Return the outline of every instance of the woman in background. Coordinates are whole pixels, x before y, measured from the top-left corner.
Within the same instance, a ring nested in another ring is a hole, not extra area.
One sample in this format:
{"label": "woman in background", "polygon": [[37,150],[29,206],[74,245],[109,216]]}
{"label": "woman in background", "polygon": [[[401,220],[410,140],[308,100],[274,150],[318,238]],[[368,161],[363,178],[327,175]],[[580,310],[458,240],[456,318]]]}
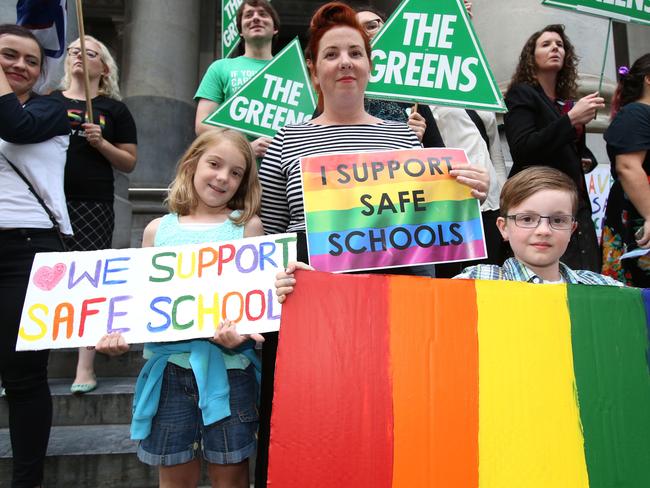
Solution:
{"label": "woman in background", "polygon": [[6,24],[0,26],[0,315],[0,373],[9,408],[9,427],[13,459],[12,487],[36,487],[42,484],[44,464],[52,419],[52,402],[47,379],[48,350],[15,352],[22,309],[35,252],[64,251],[60,233],[72,234],[65,202],[63,183],[69,128],[63,103],[51,97],[39,97],[31,92],[42,73],[44,54],[43,48],[31,32],[23,27]]}
{"label": "woman in background", "polygon": [[[65,103],[72,132],[65,170],[65,192],[74,235],[67,244],[70,250],[87,251],[111,248],[114,225],[113,195],[114,191],[114,169],[127,173],[135,168],[137,138],[135,122],[126,105],[122,103],[118,85],[118,73],[116,63],[104,44],[90,36],[85,36],[86,59],[93,110],[93,124],[87,122],[83,67],[79,38],[68,46],[62,90],[53,95]],[[93,367],[95,351],[80,347],[75,379],[71,387],[71,392],[80,394],[94,390],[97,384]]]}
{"label": "woman in background", "polygon": [[611,172],[615,181],[610,191],[603,230],[603,273],[632,286],[650,288],[650,254],[638,258],[619,260],[622,253],[638,248],[650,248],[650,52],[639,58],[630,69],[624,68],[619,69],[620,80],[612,105],[612,122],[604,136],[607,143],[607,149],[611,162]]}
{"label": "woman in background", "polygon": [[579,193],[579,206],[576,219],[578,226],[561,261],[573,269],[584,269],[599,272],[601,257],[593,221],[590,200],[584,179],[584,168],[591,170],[597,162],[585,146],[585,125],[594,118],[597,110],[604,108],[604,99],[595,92],[574,102],[577,91],[577,57],[573,46],[566,35],[562,25],[550,25],[532,35],[527,41],[521,53],[518,65],[510,83],[505,99],[508,110],[504,118],[506,135],[513,159],[512,176],[528,166],[539,165],[551,166],[564,172],[575,182]]}

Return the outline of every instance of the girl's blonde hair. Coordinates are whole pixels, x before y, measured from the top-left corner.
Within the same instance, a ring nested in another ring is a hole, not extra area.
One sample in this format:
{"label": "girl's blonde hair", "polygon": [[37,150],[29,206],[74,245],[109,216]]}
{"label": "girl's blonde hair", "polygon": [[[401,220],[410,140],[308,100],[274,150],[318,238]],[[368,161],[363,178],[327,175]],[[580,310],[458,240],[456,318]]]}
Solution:
{"label": "girl's blonde hair", "polygon": [[[119,84],[118,69],[115,60],[104,43],[89,35],[85,35],[85,40],[95,42],[99,48],[99,56],[102,62],[109,72],[101,75],[98,90],[98,95],[102,95],[117,100],[121,100],[122,98],[120,93]],[[66,53],[65,72],[60,88],[64,91],[70,89],[71,79],[71,75],[69,63],[67,61],[67,55]],[[70,43],[68,47],[79,41],[79,37]]]}
{"label": "girl's blonde hair", "polygon": [[240,153],[245,158],[246,168],[239,187],[227,206],[233,210],[241,210],[240,215],[230,219],[237,225],[244,225],[254,216],[259,213],[261,201],[261,187],[258,178],[256,160],[251,146],[247,139],[240,133],[234,130],[221,128],[219,129],[211,129],[197,137],[180,159],[177,165],[176,175],[169,188],[168,196],[165,202],[170,212],[175,213],[180,216],[188,215],[198,206],[198,199],[193,181],[197,166],[199,160],[209,147],[224,141],[230,142]]}

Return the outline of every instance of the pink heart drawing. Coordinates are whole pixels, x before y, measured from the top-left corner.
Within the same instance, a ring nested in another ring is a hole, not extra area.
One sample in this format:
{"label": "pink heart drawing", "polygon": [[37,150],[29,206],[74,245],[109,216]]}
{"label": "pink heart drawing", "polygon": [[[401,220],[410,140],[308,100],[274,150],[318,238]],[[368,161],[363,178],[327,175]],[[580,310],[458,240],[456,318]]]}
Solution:
{"label": "pink heart drawing", "polygon": [[43,266],[36,271],[33,278],[33,283],[39,288],[45,291],[49,291],[55,288],[64,275],[66,270],[66,265],[63,263],[56,263],[53,267]]}

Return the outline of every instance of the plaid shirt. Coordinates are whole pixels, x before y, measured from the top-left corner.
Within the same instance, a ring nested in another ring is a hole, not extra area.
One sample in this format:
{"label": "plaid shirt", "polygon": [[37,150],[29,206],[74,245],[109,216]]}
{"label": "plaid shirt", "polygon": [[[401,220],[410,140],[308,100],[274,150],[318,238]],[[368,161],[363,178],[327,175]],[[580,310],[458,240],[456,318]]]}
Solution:
{"label": "plaid shirt", "polygon": [[[515,258],[508,258],[502,267],[495,265],[477,265],[466,268],[459,274],[454,277],[455,278],[490,280],[498,280],[517,281],[533,283],[542,283],[545,281],[535,274],[523,264]],[[571,284],[605,285],[616,286],[624,286],[622,283],[604,275],[585,270],[573,270],[564,264],[560,262],[560,272],[563,282]]]}

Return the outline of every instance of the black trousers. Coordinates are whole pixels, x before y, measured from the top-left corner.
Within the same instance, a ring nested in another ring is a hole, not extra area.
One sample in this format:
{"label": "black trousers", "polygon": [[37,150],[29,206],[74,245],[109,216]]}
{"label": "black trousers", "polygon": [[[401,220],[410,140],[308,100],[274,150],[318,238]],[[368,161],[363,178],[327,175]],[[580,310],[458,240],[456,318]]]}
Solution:
{"label": "black trousers", "polygon": [[47,378],[48,351],[15,352],[15,348],[22,309],[34,256],[36,252],[62,251],[61,244],[54,229],[13,229],[0,231],[0,375],[9,407],[9,423],[13,457],[12,488],[33,487],[40,485],[43,477],[43,470],[52,419],[52,403]]}

